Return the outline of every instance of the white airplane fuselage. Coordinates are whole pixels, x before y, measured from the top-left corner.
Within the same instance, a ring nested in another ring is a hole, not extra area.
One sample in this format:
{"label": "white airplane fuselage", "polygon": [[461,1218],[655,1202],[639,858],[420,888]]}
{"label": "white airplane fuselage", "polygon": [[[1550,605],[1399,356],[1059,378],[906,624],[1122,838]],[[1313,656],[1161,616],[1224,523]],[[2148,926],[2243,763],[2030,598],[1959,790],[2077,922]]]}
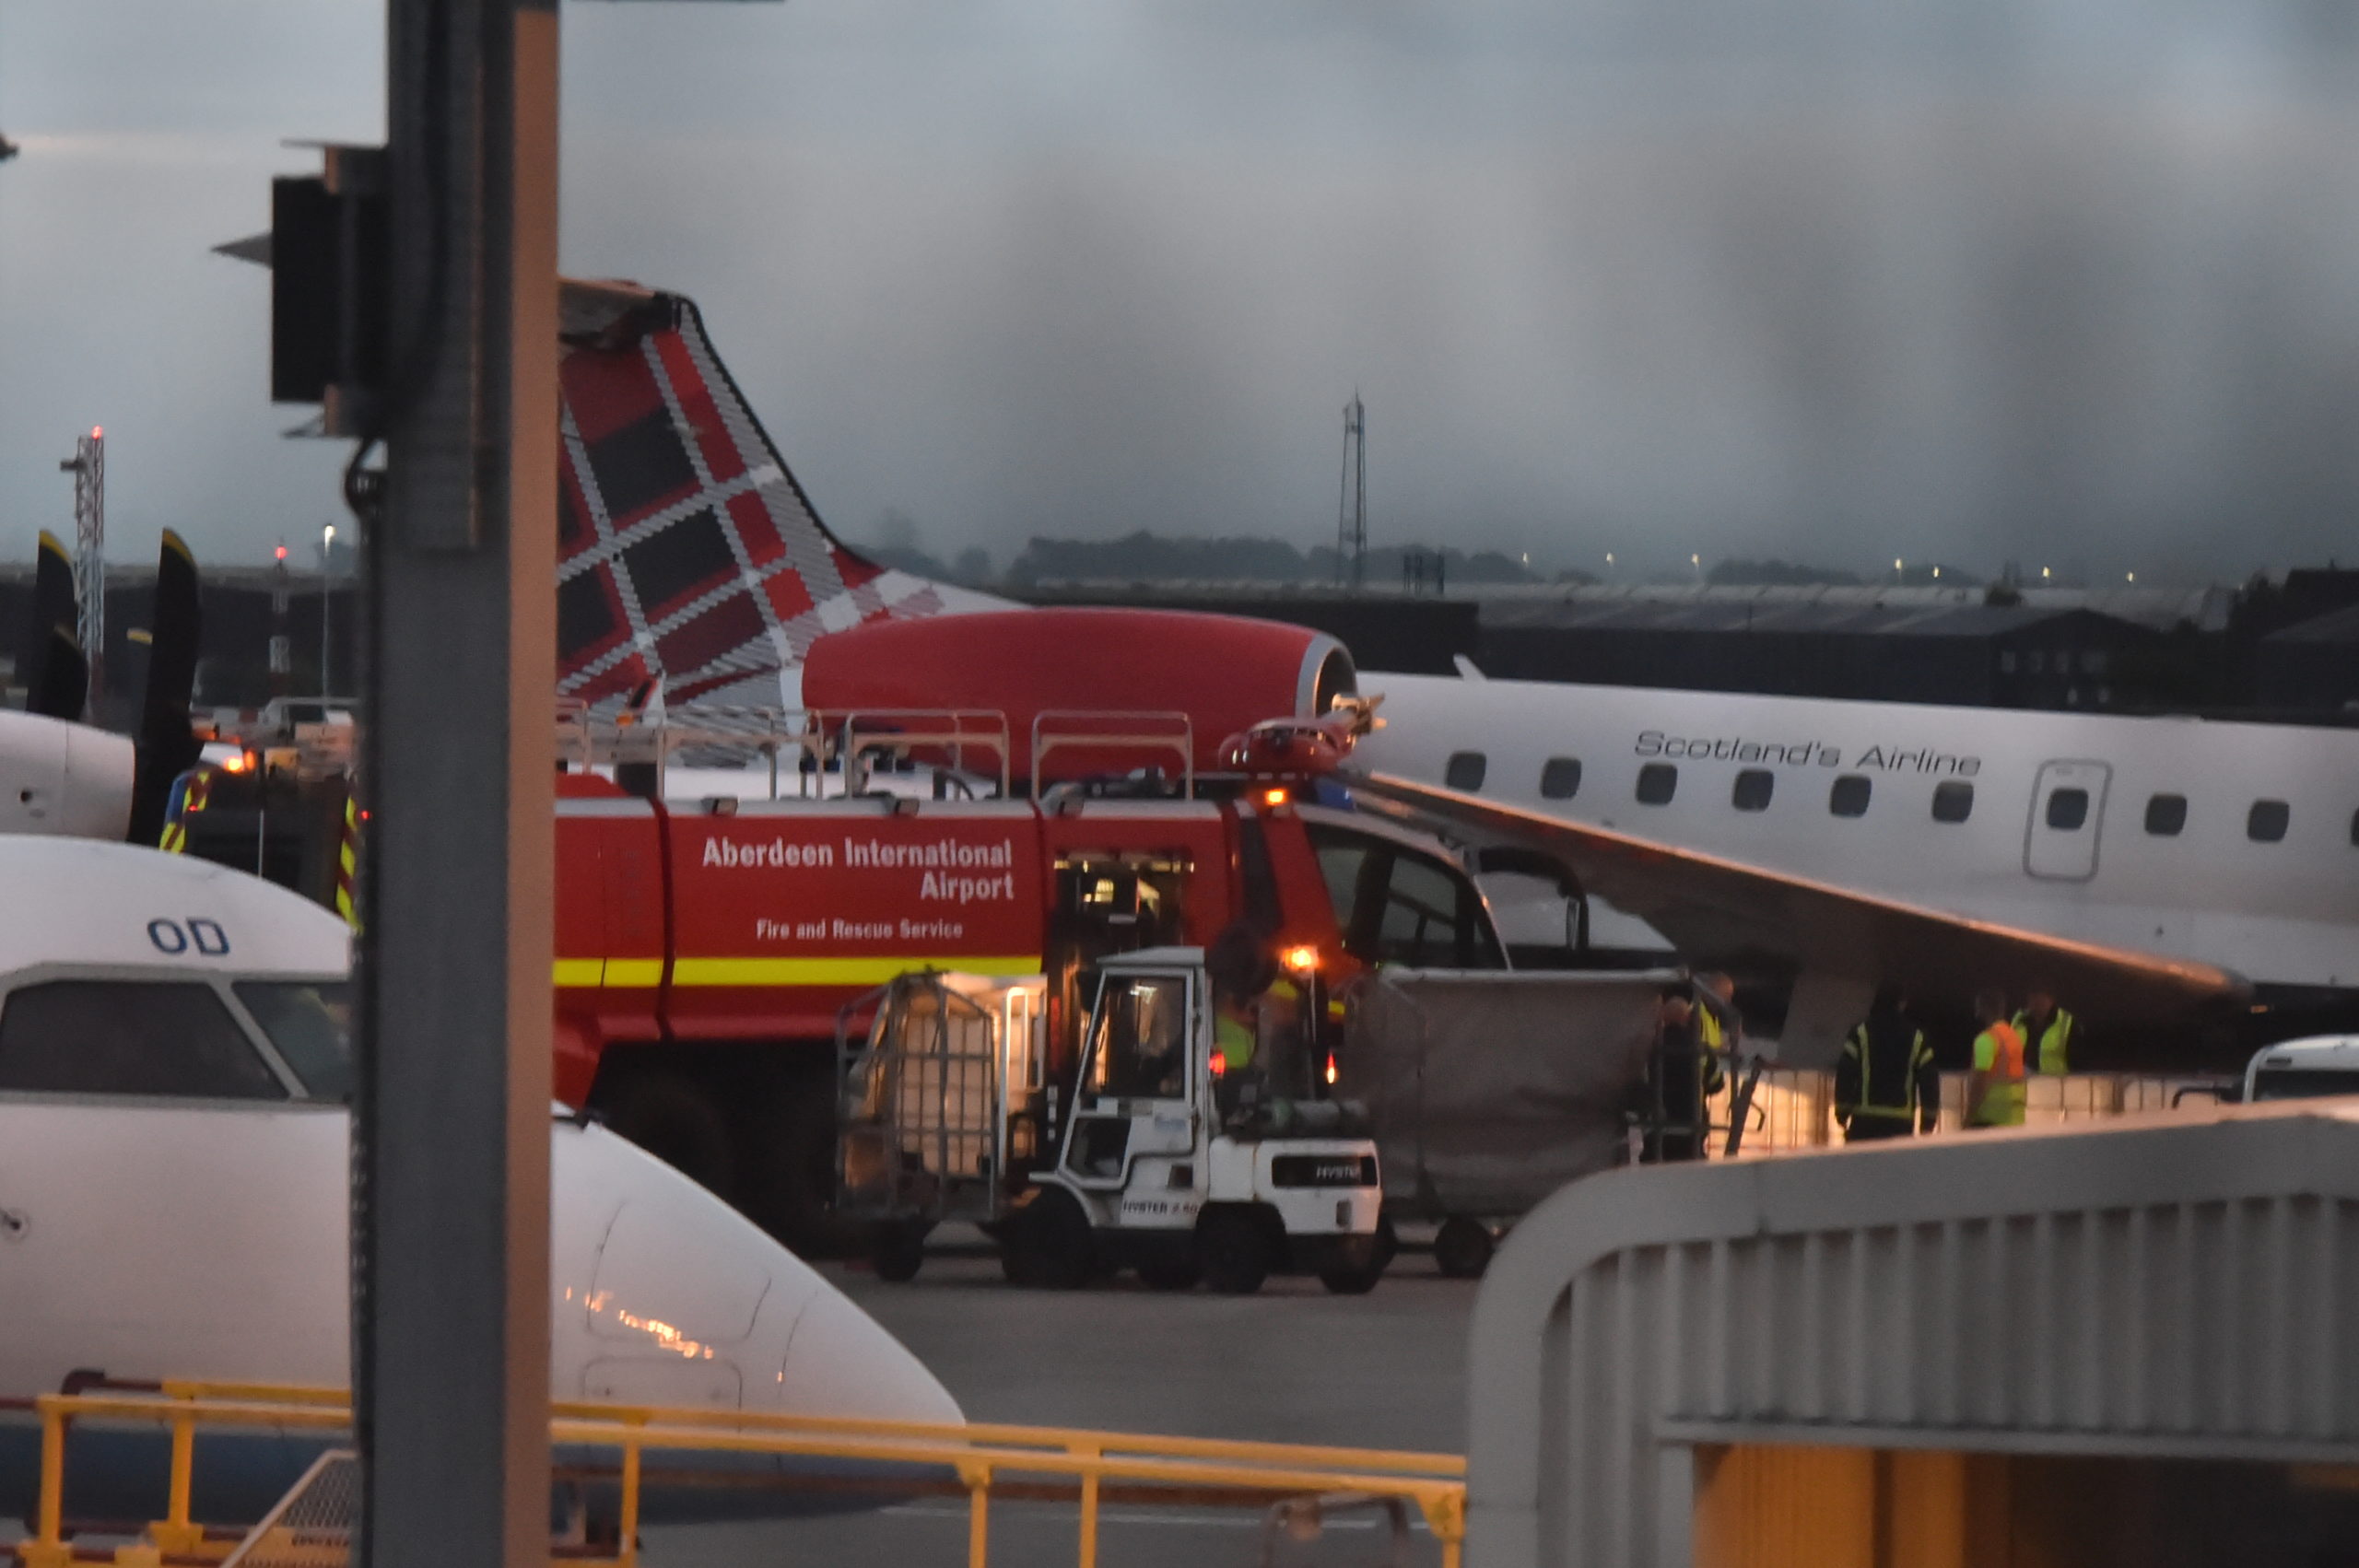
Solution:
{"label": "white airplane fuselage", "polygon": [[0,834],[40,834],[121,839],[131,813],[136,754],[131,739],[98,727],[13,709],[0,710]]}
{"label": "white airplane fuselage", "polygon": [[2028,930],[2218,965],[2266,988],[2359,987],[2359,731],[2334,729],[1385,674],[1363,677],[1364,689],[1382,694],[1384,727],[1362,742],[1357,755],[1371,770],[1443,785],[1481,775],[1473,792],[1571,821]]}
{"label": "white airplane fuselage", "polygon": [[[342,1045],[326,1023],[340,1010],[349,941],[342,921],[308,901],[242,872],[154,850],[85,840],[20,837],[0,838],[0,1513],[30,1505],[39,1443],[26,1402],[80,1371],[134,1382],[174,1378],[346,1386],[349,1367],[348,1113],[341,1102]],[[917,1358],[806,1265],[691,1180],[605,1129],[552,1116],[550,1392],[558,1398],[957,1422],[958,1407]],[[317,1440],[222,1438],[198,1455],[199,1502],[224,1522],[252,1518],[301,1469]],[[69,1465],[68,1513],[115,1518],[159,1517],[160,1452],[93,1437]],[[712,1495],[722,1512],[796,1511],[808,1499],[760,1491]]]}

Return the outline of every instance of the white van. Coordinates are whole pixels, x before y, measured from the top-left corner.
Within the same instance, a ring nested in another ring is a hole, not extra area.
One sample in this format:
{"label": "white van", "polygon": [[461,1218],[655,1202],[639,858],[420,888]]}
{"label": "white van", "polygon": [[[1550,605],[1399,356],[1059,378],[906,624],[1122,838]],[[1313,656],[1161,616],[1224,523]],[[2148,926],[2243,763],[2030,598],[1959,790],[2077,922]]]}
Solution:
{"label": "white van", "polygon": [[2281,1042],[2264,1048],[2252,1057],[2245,1074],[2242,1099],[2247,1102],[2359,1094],[2359,1035],[2317,1036]]}

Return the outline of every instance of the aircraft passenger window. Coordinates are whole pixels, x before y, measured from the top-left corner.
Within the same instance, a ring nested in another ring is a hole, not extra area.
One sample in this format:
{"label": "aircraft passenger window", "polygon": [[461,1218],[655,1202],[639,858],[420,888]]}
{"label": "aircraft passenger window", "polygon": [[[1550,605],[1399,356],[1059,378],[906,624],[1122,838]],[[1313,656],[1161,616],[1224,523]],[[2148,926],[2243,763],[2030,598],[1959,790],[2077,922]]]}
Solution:
{"label": "aircraft passenger window", "polygon": [[1450,755],[1447,760],[1444,781],[1447,787],[1468,792],[1479,792],[1485,780],[1487,766],[1485,754],[1479,752],[1458,752]]}
{"label": "aircraft passenger window", "polygon": [[1677,785],[1678,770],[1674,765],[1650,762],[1640,768],[1637,783],[1636,797],[1638,802],[1652,805],[1668,804],[1673,798]]}
{"label": "aircraft passenger window", "polygon": [[0,1090],[81,1094],[283,1101],[288,1093],[210,986],[205,984],[62,979],[28,987],[11,993],[0,1012]]}
{"label": "aircraft passenger window", "polygon": [[2354,846],[2359,846],[2359,811],[2354,811],[2352,821],[2351,833],[2352,841]]}
{"label": "aircraft passenger window", "polygon": [[1541,778],[1540,791],[1543,798],[1553,800],[1571,799],[1577,794],[1581,781],[1582,765],[1579,759],[1567,757],[1551,757],[1544,763]]}
{"label": "aircraft passenger window", "polygon": [[1856,818],[1863,815],[1868,808],[1872,791],[1872,779],[1860,775],[1846,775],[1834,779],[1829,795],[1829,810],[1834,815]]}
{"label": "aircraft passenger window", "polygon": [[347,1103],[351,1096],[352,1070],[350,1054],[351,988],[345,982],[239,981],[233,990],[313,1100]]}
{"label": "aircraft passenger window", "polygon": [[1969,818],[1973,804],[1974,791],[1972,784],[1960,780],[1946,780],[1936,785],[1931,801],[1931,816],[1934,821],[1944,823],[1963,823]]}
{"label": "aircraft passenger window", "polygon": [[2283,801],[2264,799],[2254,802],[2248,812],[2247,830],[2248,838],[2258,842],[2279,842],[2285,837],[2290,819],[2290,806]]}
{"label": "aircraft passenger window", "polygon": [[2060,831],[2076,831],[2084,825],[2088,814],[2089,798],[2086,790],[2079,788],[2060,788],[2050,792],[2046,810],[2046,824],[2049,828]]}
{"label": "aircraft passenger window", "polygon": [[1774,790],[1774,775],[1766,769],[1743,769],[1736,775],[1731,796],[1732,807],[1741,812],[1756,813],[1765,810],[1770,802]]}
{"label": "aircraft passenger window", "polygon": [[2150,797],[2145,809],[2144,822],[2145,831],[2152,836],[2177,837],[2183,829],[2187,819],[2188,802],[2185,796],[2173,793],[2157,793]]}

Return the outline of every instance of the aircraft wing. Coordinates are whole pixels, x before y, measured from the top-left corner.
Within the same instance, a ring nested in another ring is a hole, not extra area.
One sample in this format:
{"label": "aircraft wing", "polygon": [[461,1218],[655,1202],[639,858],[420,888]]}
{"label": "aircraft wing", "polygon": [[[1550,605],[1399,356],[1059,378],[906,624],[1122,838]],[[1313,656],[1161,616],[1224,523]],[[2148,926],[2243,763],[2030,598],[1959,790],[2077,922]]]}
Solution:
{"label": "aircraft wing", "polygon": [[2250,986],[2237,975],[2206,964],[2063,938],[1962,916],[1564,819],[1448,789],[1380,774],[1351,777],[1350,789],[1361,808],[1481,842],[1520,845],[1549,853],[1571,868],[1586,890],[1654,926],[1696,966],[1741,969],[1762,963],[1907,986],[1917,995],[1965,1001],[1987,986],[2017,999],[2036,985],[2070,998],[2075,1010],[2115,1024],[2180,1023],[2248,999]]}

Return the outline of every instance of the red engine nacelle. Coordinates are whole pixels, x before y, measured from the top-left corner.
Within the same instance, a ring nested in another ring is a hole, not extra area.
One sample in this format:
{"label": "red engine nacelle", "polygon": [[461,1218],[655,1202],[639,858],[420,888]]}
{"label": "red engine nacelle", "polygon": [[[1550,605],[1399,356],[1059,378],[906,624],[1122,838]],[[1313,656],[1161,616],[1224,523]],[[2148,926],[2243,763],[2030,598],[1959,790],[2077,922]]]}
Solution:
{"label": "red engine nacelle", "polygon": [[[803,673],[803,705],[826,713],[886,708],[998,710],[1009,723],[1013,774],[1028,777],[1035,719],[1045,712],[1186,713],[1199,770],[1218,768],[1221,742],[1262,720],[1288,716],[1318,718],[1340,696],[1356,693],[1356,672],[1348,651],[1330,635],[1283,623],[1194,612],[1087,607],[1050,607],[866,624],[820,638],[809,648]],[[1151,749],[1132,754],[1059,753],[1041,768],[1048,778],[1156,763]]]}

